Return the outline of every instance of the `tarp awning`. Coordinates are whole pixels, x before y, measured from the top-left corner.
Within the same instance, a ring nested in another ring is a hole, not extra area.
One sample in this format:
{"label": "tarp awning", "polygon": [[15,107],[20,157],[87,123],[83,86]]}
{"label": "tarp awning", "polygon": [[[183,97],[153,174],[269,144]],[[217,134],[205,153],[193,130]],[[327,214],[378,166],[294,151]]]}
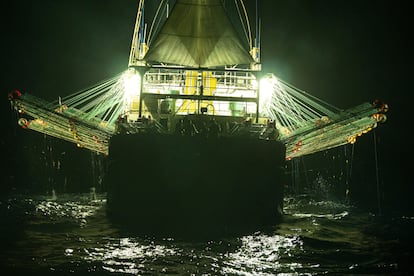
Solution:
{"label": "tarp awning", "polygon": [[220,0],[177,0],[168,18],[155,39],[149,46],[149,50],[144,58],[147,62],[156,62],[200,68],[204,68],[219,67],[227,65],[236,65],[249,64],[254,61],[249,53],[247,43],[244,45],[236,32],[227,15]]}

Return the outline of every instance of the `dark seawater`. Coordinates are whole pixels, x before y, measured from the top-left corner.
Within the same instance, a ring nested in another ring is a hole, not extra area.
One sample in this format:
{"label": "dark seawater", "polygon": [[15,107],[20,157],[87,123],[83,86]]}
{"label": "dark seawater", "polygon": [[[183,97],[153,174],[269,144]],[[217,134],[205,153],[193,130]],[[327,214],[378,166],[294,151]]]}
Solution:
{"label": "dark seawater", "polygon": [[104,194],[98,194],[95,199],[89,194],[65,194],[55,196],[31,196],[17,195],[4,198],[0,201],[1,235],[1,249],[0,253],[1,275],[84,275],[157,275],[164,274],[187,275],[364,275],[407,275],[412,261],[414,218],[400,215],[380,216],[358,210],[354,207],[345,204],[328,201],[315,200],[306,196],[286,198],[285,209],[286,214],[282,222],[266,229],[259,229],[254,233],[214,240],[187,240],[168,237],[163,238],[141,237],[133,234],[126,229],[114,225],[107,219],[105,211],[106,202]]}

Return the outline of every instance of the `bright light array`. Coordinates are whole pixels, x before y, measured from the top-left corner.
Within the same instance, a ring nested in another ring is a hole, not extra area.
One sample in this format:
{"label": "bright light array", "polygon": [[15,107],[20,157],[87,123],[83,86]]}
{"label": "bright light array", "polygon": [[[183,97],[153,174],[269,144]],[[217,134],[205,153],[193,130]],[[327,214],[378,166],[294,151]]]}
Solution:
{"label": "bright light array", "polygon": [[140,86],[141,78],[139,74],[136,70],[132,69],[128,69],[122,77],[123,82],[125,91],[124,92],[124,98],[126,99],[130,99],[135,96],[138,96],[140,93]]}
{"label": "bright light array", "polygon": [[262,113],[267,111],[269,106],[271,103],[274,91],[274,86],[273,79],[268,77],[265,77],[260,80],[260,90],[259,109],[260,109]]}

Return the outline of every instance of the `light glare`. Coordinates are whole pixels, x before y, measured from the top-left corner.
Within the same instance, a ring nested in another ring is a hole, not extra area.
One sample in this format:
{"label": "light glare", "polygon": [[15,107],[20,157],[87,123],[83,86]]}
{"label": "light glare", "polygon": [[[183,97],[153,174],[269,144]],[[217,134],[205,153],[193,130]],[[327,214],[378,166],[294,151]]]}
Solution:
{"label": "light glare", "polygon": [[139,73],[134,70],[128,70],[125,74],[123,78],[124,82],[124,87],[125,91],[124,92],[125,98],[129,99],[140,94],[140,85],[141,79]]}
{"label": "light glare", "polygon": [[271,78],[267,77],[260,79],[260,92],[259,107],[262,112],[266,111],[271,102],[274,90],[273,87],[273,82]]}

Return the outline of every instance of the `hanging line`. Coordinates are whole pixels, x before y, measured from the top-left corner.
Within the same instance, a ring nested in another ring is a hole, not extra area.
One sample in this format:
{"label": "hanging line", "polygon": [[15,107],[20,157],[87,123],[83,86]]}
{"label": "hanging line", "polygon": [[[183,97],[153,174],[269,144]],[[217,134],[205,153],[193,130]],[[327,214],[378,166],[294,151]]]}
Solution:
{"label": "hanging line", "polygon": [[375,128],[373,132],[374,144],[375,163],[376,180],[377,192],[377,198],[378,214],[380,215],[382,214],[381,205],[380,191],[379,178],[378,160],[376,136],[376,133]]}

